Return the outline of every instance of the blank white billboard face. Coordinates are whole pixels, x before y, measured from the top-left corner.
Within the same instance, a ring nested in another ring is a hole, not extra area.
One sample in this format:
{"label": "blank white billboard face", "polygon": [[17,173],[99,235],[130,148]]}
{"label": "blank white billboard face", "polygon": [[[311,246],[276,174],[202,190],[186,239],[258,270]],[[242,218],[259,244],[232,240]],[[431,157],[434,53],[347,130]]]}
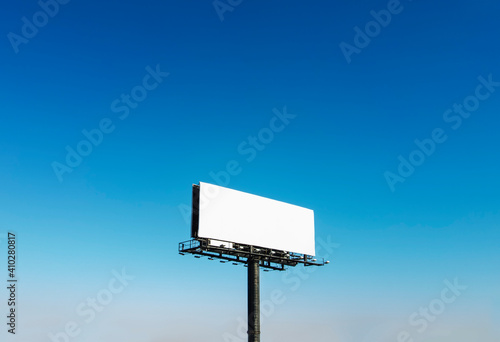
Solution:
{"label": "blank white billboard face", "polygon": [[[200,182],[199,197],[199,210],[198,215],[193,211],[193,236],[215,239],[310,255],[315,255],[314,230],[314,214],[312,210],[270,199],[226,188],[206,183]],[[193,195],[194,202],[198,196]]]}

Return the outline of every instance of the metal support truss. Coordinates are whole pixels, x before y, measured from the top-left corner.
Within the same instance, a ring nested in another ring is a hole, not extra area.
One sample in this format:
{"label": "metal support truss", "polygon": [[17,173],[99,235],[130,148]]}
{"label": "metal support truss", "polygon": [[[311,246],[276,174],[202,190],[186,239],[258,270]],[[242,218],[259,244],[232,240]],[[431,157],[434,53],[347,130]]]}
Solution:
{"label": "metal support truss", "polygon": [[250,260],[256,260],[260,266],[266,270],[275,270],[284,271],[286,266],[295,266],[299,264],[306,266],[322,266],[329,263],[322,258],[316,259],[312,256],[278,250],[216,240],[216,244],[209,239],[202,238],[198,238],[179,243],[179,254],[183,255],[187,253],[195,255],[197,257],[205,256],[212,260],[219,259],[221,263],[230,262],[237,264],[240,263],[247,266]]}

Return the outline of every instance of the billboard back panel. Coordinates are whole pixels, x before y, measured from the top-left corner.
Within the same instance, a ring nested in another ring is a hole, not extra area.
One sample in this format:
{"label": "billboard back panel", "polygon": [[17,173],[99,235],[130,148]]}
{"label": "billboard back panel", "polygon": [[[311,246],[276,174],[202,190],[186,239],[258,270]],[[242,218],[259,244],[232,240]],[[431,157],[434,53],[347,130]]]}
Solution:
{"label": "billboard back panel", "polygon": [[[314,230],[314,214],[312,210],[263,197],[206,183],[200,182],[199,189],[194,186],[192,191],[199,191],[199,196],[193,196],[193,201],[199,200],[193,203],[193,214],[198,214],[192,226],[192,236],[233,242],[310,255],[315,255]],[[195,207],[197,207],[197,213],[194,212]]]}

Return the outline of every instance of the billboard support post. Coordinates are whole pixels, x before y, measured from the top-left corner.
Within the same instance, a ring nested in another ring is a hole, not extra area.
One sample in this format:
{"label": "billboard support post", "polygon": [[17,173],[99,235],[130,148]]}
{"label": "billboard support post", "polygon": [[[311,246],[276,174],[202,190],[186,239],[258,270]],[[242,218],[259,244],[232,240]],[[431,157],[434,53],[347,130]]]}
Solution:
{"label": "billboard support post", "polygon": [[248,306],[247,310],[248,316],[248,342],[260,342],[261,331],[260,330],[260,276],[259,272],[261,267],[266,271],[273,270],[284,271],[286,266],[292,267],[301,264],[307,267],[314,266],[323,266],[329,263],[322,258],[315,259],[311,256],[292,253],[252,246],[221,241],[216,244],[211,243],[209,239],[199,238],[179,243],[179,254],[183,255],[188,254],[192,254],[196,258],[206,257],[210,260],[219,259],[221,263],[232,263],[233,265],[244,264],[248,269]]}
{"label": "billboard support post", "polygon": [[248,342],[260,342],[260,287],[259,264],[259,260],[254,258],[248,259]]}

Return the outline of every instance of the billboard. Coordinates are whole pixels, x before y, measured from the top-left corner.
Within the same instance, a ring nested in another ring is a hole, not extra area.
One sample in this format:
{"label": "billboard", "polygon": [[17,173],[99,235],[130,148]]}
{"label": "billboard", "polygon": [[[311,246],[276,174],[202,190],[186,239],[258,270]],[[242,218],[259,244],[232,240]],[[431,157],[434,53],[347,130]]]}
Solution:
{"label": "billboard", "polygon": [[309,209],[263,197],[206,183],[200,182],[200,185],[193,185],[193,206],[191,235],[195,238],[206,238],[250,245],[279,250],[310,255],[315,255],[314,230],[314,212]]}

